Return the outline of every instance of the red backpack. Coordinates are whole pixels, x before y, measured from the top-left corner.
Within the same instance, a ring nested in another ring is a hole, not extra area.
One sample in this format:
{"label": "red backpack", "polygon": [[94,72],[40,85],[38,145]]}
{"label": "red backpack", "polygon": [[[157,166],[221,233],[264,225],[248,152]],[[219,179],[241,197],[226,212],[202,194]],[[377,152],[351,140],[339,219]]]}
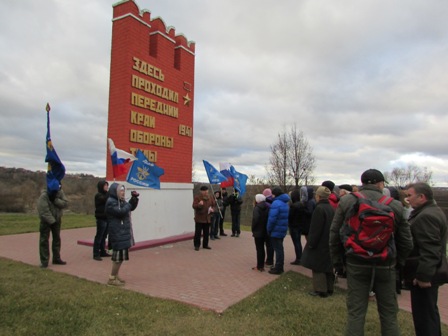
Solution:
{"label": "red backpack", "polygon": [[378,201],[374,201],[367,198],[359,192],[355,192],[350,194],[357,198],[357,201],[347,214],[343,225],[340,232],[342,241],[346,251],[346,255],[352,255],[366,260],[377,261],[385,260],[396,255],[396,249],[394,239],[394,228],[395,216],[393,211],[389,205],[394,199],[387,196],[382,196]]}

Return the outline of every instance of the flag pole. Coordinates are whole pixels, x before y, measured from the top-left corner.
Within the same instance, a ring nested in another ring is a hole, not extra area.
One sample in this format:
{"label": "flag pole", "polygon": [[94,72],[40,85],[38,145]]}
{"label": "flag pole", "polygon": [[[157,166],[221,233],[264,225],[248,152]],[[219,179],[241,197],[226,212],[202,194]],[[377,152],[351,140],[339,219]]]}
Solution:
{"label": "flag pole", "polygon": [[209,183],[212,191],[213,198],[215,199],[215,203],[217,204],[217,208],[219,213],[221,217],[222,219],[223,217],[223,216],[218,205],[217,198],[216,200],[215,193],[213,188],[213,184],[211,183]]}

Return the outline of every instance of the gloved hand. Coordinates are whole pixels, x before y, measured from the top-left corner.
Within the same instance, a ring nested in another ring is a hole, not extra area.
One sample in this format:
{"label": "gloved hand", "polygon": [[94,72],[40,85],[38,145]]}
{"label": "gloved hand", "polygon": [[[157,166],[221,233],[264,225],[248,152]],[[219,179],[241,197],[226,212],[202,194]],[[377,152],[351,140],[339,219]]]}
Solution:
{"label": "gloved hand", "polygon": [[130,205],[131,203],[132,209],[132,210],[136,208],[139,202],[139,197],[138,199],[139,193],[135,191],[132,191],[131,194],[131,199],[129,201]]}

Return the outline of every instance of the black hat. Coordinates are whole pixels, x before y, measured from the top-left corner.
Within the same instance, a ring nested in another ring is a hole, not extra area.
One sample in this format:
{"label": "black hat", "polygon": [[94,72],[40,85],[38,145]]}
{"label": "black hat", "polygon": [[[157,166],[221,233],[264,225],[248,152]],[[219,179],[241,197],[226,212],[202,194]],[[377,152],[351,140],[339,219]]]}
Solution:
{"label": "black hat", "polygon": [[335,183],[331,181],[328,180],[323,182],[322,183],[321,185],[328,188],[329,189],[331,190],[329,191],[333,191],[333,190],[335,186]]}
{"label": "black hat", "polygon": [[351,185],[347,184],[343,184],[341,185],[337,188],[341,189],[351,192],[353,191],[353,189]]}
{"label": "black hat", "polygon": [[375,169],[369,169],[364,172],[363,172],[361,176],[361,180],[362,184],[375,184],[379,182],[386,182],[384,177],[382,173],[379,170]]}
{"label": "black hat", "polygon": [[203,191],[208,190],[208,187],[204,185],[200,187],[200,190]]}
{"label": "black hat", "polygon": [[280,187],[276,187],[272,190],[272,194],[277,197],[278,196],[282,195],[283,193],[282,189]]}

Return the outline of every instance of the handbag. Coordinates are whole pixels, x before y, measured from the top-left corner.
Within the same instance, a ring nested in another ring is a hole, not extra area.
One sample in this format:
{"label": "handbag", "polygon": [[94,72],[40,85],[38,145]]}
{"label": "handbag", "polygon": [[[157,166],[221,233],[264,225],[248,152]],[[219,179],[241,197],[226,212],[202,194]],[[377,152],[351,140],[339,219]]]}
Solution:
{"label": "handbag", "polygon": [[[448,282],[448,266],[447,257],[443,254],[440,262],[433,277],[432,276],[431,283],[434,285],[442,285]],[[415,257],[411,257],[406,259],[405,265],[403,269],[403,278],[406,284],[411,285],[415,277],[417,270],[419,257],[417,256]]]}

